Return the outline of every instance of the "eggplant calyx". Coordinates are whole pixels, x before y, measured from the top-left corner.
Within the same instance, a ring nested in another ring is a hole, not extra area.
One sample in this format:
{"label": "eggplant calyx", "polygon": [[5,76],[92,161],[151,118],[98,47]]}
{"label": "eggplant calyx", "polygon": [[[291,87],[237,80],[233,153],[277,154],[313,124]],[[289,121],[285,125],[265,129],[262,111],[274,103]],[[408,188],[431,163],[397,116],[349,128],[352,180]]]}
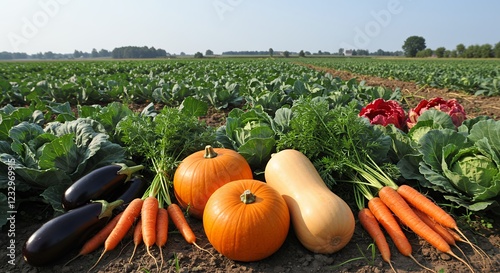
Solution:
{"label": "eggplant calyx", "polygon": [[123,204],[123,200],[117,200],[112,202],[108,202],[104,200],[96,200],[90,202],[97,203],[101,203],[102,205],[101,212],[98,217],[98,219],[101,219],[107,217],[111,217],[112,215],[113,210],[122,204]]}
{"label": "eggplant calyx", "polygon": [[138,165],[132,166],[130,167],[125,164],[121,163],[115,163],[115,165],[117,165],[121,166],[121,168],[117,173],[118,175],[122,175],[123,174],[127,176],[125,182],[129,181],[131,178],[132,174],[138,171],[143,169],[145,167],[142,165]]}

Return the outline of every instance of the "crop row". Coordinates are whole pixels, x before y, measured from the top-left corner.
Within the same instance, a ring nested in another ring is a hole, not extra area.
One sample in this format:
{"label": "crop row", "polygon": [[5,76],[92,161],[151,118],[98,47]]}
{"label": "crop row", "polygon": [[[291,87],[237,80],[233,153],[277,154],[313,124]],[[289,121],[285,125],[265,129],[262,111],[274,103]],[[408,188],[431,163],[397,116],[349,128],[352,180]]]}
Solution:
{"label": "crop row", "polygon": [[104,104],[112,102],[133,103],[145,103],[149,102],[160,103],[170,106],[178,106],[186,97],[193,97],[206,102],[217,109],[239,106],[245,103],[252,105],[260,105],[268,111],[273,111],[302,95],[310,93],[320,96],[325,94],[337,96],[345,100],[345,93],[353,90],[373,92],[386,92],[382,89],[360,85],[354,81],[344,81],[304,67],[285,62],[260,60],[250,61],[220,60],[222,61],[141,61],[59,62],[0,63],[0,75],[1,101],[15,105],[25,105],[38,100],[60,103],[67,102],[80,105],[97,104]]}
{"label": "crop row", "polygon": [[455,60],[403,59],[358,58],[357,58],[329,58],[325,59],[303,59],[301,62],[318,66],[350,71],[355,73],[405,81],[412,81],[422,86],[426,85],[441,88],[448,88],[454,90],[460,90],[474,95],[496,96],[500,95],[500,61],[496,60]]}

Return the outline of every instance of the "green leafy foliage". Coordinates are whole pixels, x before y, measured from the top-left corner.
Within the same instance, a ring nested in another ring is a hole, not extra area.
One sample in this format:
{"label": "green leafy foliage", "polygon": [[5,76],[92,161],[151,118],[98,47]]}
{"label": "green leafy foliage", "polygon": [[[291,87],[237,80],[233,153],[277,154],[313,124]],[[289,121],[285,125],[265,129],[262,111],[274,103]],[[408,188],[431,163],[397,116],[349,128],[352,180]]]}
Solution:
{"label": "green leafy foliage", "polygon": [[[95,168],[117,162],[126,162],[125,149],[114,141],[112,135],[116,123],[122,118],[132,112],[128,107],[119,103],[112,103],[107,106],[79,106],[76,114],[68,103],[46,102],[36,99],[27,107],[15,107],[9,104],[0,109],[0,165],[4,166],[0,171],[0,190],[6,190],[8,183],[8,168],[4,168],[6,165],[14,169],[16,191],[23,193],[32,201],[42,201],[50,204],[57,213],[62,211],[60,203],[63,191],[74,181]],[[19,205],[24,199],[19,197],[15,205]]]}
{"label": "green leafy foliage", "polygon": [[235,150],[244,156],[254,170],[264,168],[271,155],[276,149],[276,139],[279,133],[287,130],[288,124],[291,117],[289,109],[284,108],[279,110],[275,118],[273,118],[264,111],[262,107],[257,106],[247,111],[237,108],[233,109],[228,115],[225,125],[219,127],[216,132],[217,140],[223,147]]}
{"label": "green leafy foliage", "polygon": [[401,131],[398,138],[409,137],[405,145],[396,145],[400,148],[404,147],[404,152],[399,152],[400,160],[398,164],[402,174],[407,179],[417,179],[421,185],[443,193],[443,197],[472,211],[477,211],[498,206],[500,199],[500,144],[499,139],[500,122],[483,117],[467,120],[458,130],[454,127],[450,117],[437,111],[430,110],[421,115],[416,126],[409,131],[406,137]]}
{"label": "green leafy foliage", "polygon": [[358,116],[359,110],[357,102],[339,106],[331,105],[327,99],[322,97],[312,99],[306,98],[296,101],[292,108],[293,116],[290,122],[290,130],[281,136],[277,143],[278,150],[290,148],[300,150],[312,161],[329,187],[331,187],[336,183],[336,179],[343,179],[353,172],[350,164],[357,164],[368,161],[368,155],[381,164],[387,159],[391,140],[378,126],[373,126],[365,119]]}
{"label": "green leafy foliage", "polygon": [[[451,202],[479,210],[494,207],[496,186],[485,182],[497,180],[498,154],[498,127],[488,122],[489,130],[485,129],[484,117],[467,120],[457,129],[445,114],[430,110],[421,115],[417,124],[406,135],[393,126],[372,126],[357,115],[362,106],[378,98],[402,101],[400,89],[368,86],[356,79],[345,80],[281,59],[240,60],[236,59],[208,59],[200,61],[174,59],[170,60],[92,62],[0,62],[0,100],[2,104],[0,119],[0,150],[3,167],[7,162],[16,168],[17,190],[34,194],[34,200],[44,200],[56,208],[65,185],[83,173],[104,162],[132,159],[150,167],[150,171],[163,173],[168,181],[179,161],[190,153],[203,149],[206,144],[234,149],[244,156],[255,171],[262,170],[273,151],[292,147],[302,151],[312,160],[329,186],[353,170],[349,164],[364,161],[368,155],[380,164],[395,162],[406,179],[419,181],[423,186],[443,193]],[[371,58],[302,58],[303,63],[395,79],[414,81],[418,84],[464,90],[481,95],[499,95],[498,61],[394,60]],[[220,113],[230,111],[223,127],[214,128],[201,121],[210,107]],[[5,174],[0,172],[0,186],[5,187],[7,182]],[[430,155],[427,149],[432,150],[433,156],[423,157],[423,151]],[[472,180],[481,180],[474,187],[470,186]],[[140,113],[133,110],[147,105]]]}
{"label": "green leafy foliage", "polygon": [[339,58],[323,59],[304,58],[301,62],[318,66],[334,68],[338,70],[343,70],[350,71],[355,73],[405,81],[411,81],[423,86],[427,85],[432,87],[445,88],[464,91],[471,94],[490,96],[496,96],[500,95],[499,83],[500,79],[499,60],[447,59],[417,59],[413,60],[407,59],[400,60],[396,59],[364,58]]}
{"label": "green leafy foliage", "polygon": [[166,107],[155,113],[147,106],[143,112],[127,116],[118,123],[117,130],[122,142],[126,145],[128,153],[144,165],[148,166],[154,177],[144,196],[154,195],[162,205],[171,203],[168,189],[171,185],[175,170],[181,160],[193,153],[204,149],[205,145],[213,145],[215,138],[214,130],[197,117],[206,114],[207,105],[203,102],[186,98],[181,107]]}
{"label": "green leafy foliage", "polygon": [[50,204],[55,211],[63,211],[60,204],[63,191],[74,181],[92,170],[112,163],[125,162],[125,149],[119,145],[110,141],[105,129],[99,122],[88,118],[81,118],[63,122],[55,121],[44,124],[39,112],[34,110],[30,115],[26,108],[16,109],[6,106],[1,113],[2,117],[0,148],[0,165],[4,165],[0,170],[0,189],[6,189],[8,181],[8,166],[13,167],[17,191],[22,192],[32,191],[35,197],[31,200],[42,200]]}

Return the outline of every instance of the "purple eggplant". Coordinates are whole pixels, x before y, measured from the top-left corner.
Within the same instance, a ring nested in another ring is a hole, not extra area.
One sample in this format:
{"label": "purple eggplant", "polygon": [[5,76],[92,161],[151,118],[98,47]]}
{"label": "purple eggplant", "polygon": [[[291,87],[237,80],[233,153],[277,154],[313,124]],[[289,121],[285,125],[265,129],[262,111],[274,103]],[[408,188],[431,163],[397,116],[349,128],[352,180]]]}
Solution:
{"label": "purple eggplant", "polygon": [[121,200],[110,203],[104,200],[100,200],[69,211],[50,220],[44,224],[30,236],[23,246],[22,253],[25,261],[31,265],[38,266],[50,265],[60,259],[73,250],[79,247],[94,234],[105,225],[112,215],[113,209],[122,204]]}
{"label": "purple eggplant", "polygon": [[112,164],[96,169],[85,175],[73,183],[64,193],[62,199],[62,208],[67,211],[81,206],[88,203],[92,200],[107,200],[107,202],[116,190],[125,185],[123,184],[130,179],[132,174],[144,168],[140,165],[129,167],[123,164]]}
{"label": "purple eggplant", "polygon": [[141,175],[134,175],[129,181],[125,182],[125,186],[120,190],[122,191],[117,191],[116,195],[114,196],[112,200],[122,200],[123,204],[117,208],[117,211],[121,211],[125,209],[132,200],[142,197],[148,186],[147,180]]}

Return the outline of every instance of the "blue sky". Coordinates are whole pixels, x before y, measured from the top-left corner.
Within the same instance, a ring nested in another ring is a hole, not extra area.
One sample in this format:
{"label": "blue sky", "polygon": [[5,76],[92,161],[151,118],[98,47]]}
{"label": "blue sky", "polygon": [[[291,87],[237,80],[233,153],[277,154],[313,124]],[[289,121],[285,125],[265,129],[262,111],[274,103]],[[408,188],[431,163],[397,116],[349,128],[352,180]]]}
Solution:
{"label": "blue sky", "polygon": [[400,50],[406,38],[415,35],[424,37],[428,48],[434,49],[443,46],[448,49],[454,49],[459,42],[467,45],[488,43],[492,45],[500,42],[500,1],[481,0],[477,1],[385,0],[370,1],[353,0],[349,1],[325,0],[298,1],[294,0],[187,0],[183,1],[161,0],[79,0],[0,0],[0,51],[33,53],[51,51],[58,53],[71,53],[75,50],[90,52],[93,48],[110,50],[122,46],[153,46],[176,54],[183,52],[190,54],[199,51],[203,53],[209,48],[217,54],[232,50],[267,50],[272,47],[275,51],[287,50],[296,52],[303,50],[312,52],[323,51],[338,52],[339,48],[395,51]]}

